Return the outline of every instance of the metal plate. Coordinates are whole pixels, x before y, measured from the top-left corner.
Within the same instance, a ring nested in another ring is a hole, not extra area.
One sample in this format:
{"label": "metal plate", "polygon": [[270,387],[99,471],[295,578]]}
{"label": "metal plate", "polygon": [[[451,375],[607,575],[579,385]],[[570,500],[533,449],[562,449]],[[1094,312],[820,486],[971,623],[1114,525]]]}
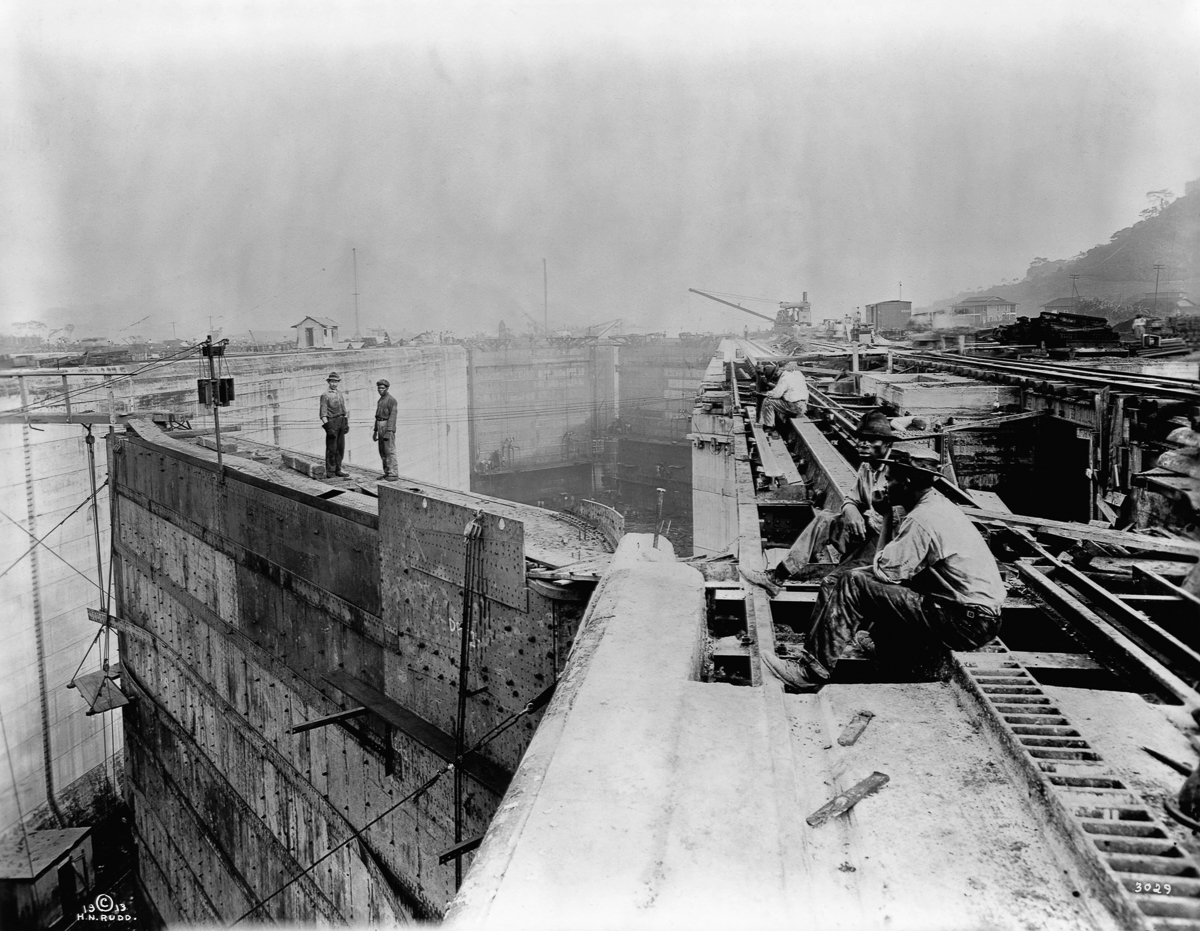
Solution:
{"label": "metal plate", "polygon": [[[464,530],[478,512],[474,508],[444,501],[430,495],[386,485],[380,485],[379,513],[382,546],[392,548],[402,565],[410,566],[456,586],[463,584],[466,551]],[[490,599],[522,611],[527,610],[524,527],[521,521],[480,510],[483,524],[482,577],[479,581],[483,594]]]}

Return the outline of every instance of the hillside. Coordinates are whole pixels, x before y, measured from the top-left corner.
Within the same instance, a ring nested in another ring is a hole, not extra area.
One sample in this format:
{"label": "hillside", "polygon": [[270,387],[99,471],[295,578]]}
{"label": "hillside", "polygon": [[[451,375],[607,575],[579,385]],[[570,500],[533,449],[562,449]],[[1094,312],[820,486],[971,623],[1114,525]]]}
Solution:
{"label": "hillside", "polygon": [[1071,259],[1034,260],[1021,282],[993,285],[980,291],[967,291],[913,310],[917,311],[945,309],[968,297],[995,294],[1017,302],[1019,315],[1038,315],[1043,304],[1072,294],[1071,274],[1079,274],[1077,288],[1082,298],[1100,298],[1113,305],[1128,305],[1155,290],[1155,263],[1163,264],[1159,280],[1159,291],[1186,291],[1193,300],[1200,298],[1200,183],[1199,179],[1186,184],[1185,194],[1163,207],[1161,211],[1113,234],[1108,243],[1098,245]]}

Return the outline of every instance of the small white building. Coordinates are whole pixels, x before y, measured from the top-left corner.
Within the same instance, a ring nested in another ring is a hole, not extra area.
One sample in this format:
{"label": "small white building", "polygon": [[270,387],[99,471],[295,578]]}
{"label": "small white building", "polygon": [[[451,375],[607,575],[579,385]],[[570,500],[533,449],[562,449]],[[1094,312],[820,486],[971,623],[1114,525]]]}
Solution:
{"label": "small white building", "polygon": [[321,348],[337,348],[339,342],[337,322],[330,318],[308,316],[292,327],[296,332],[296,347],[300,349]]}

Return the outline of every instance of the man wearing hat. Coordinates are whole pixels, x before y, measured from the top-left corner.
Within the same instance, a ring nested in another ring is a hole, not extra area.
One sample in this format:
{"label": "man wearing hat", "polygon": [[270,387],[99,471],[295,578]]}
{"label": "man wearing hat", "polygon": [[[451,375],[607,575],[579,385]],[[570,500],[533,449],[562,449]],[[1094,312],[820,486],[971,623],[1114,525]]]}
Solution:
{"label": "man wearing hat", "polygon": [[326,450],[325,454],[326,474],[344,477],[348,475],[341,470],[345,447],[345,437],[348,432],[349,413],[348,404],[344,396],[338,389],[340,382],[340,375],[335,371],[330,373],[327,379],[328,389],[320,396],[319,411],[320,419],[326,434]]}
{"label": "man wearing hat", "polygon": [[856,435],[868,445],[868,452],[860,464],[855,485],[845,498],[840,511],[814,510],[813,517],[792,546],[785,558],[768,573],[755,570],[742,570],[743,577],[775,594],[787,579],[800,575],[816,554],[823,553],[827,545],[831,545],[841,554],[840,567],[846,568],[870,562],[874,555],[889,505],[885,504],[887,487],[886,464],[895,436],[889,420],[881,410],[866,412],[860,420]]}
{"label": "man wearing hat", "polygon": [[937,454],[921,447],[910,452],[894,451],[887,467],[889,500],[904,507],[907,513],[894,539],[877,552],[872,564],[838,574],[823,581],[801,656],[782,659],[763,651],[763,662],[786,684],[798,690],[814,691],[829,681],[841,652],[869,622],[877,657],[894,661],[921,657],[939,646],[955,650],[973,650],[995,637],[1000,629],[1000,609],[1006,594],[996,561],[981,534],[959,508],[933,487],[940,476]]}
{"label": "man wearing hat", "polygon": [[764,395],[761,408],[761,421],[765,431],[777,433],[776,420],[780,415],[795,416],[802,412],[808,400],[808,391],[805,378],[793,361],[784,366],[774,387]]}
{"label": "man wearing hat", "polygon": [[387,379],[379,379],[376,384],[379,395],[372,438],[377,441],[384,471],[383,480],[398,480],[398,467],[395,446],[396,427],[398,403],[389,393],[390,383]]}

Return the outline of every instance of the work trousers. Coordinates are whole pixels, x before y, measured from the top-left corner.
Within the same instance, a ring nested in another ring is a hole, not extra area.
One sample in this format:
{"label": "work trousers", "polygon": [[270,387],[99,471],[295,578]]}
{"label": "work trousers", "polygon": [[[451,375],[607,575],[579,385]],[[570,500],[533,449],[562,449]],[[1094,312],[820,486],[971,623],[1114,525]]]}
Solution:
{"label": "work trousers", "polygon": [[379,434],[378,447],[382,462],[385,475],[394,477],[398,475],[398,468],[395,444],[395,434],[390,432]]}
{"label": "work trousers", "polygon": [[327,475],[332,475],[342,471],[342,466],[345,448],[345,437],[347,430],[345,418],[337,417],[330,417],[323,426],[326,432],[325,463]]}
{"label": "work trousers", "polygon": [[878,544],[878,534],[868,525],[864,524],[865,538],[855,538],[850,535],[842,512],[815,510],[811,521],[799,535],[782,562],[791,576],[798,576],[804,567],[811,563],[814,555],[821,554],[826,546],[832,545],[842,557],[839,561],[839,567],[847,568],[872,563]]}
{"label": "work trousers", "polygon": [[918,593],[903,585],[885,583],[877,579],[870,568],[864,567],[839,574],[822,582],[810,630],[805,641],[805,651],[822,667],[814,670],[817,676],[831,674],[842,652],[860,629],[869,628],[879,661],[902,663],[928,655],[930,649],[939,645],[955,650],[972,650],[996,636],[1000,625],[999,617],[975,608],[955,604]]}
{"label": "work trousers", "polygon": [[787,401],[780,398],[767,398],[763,399],[761,410],[761,421],[764,428],[776,428],[776,422],[780,414],[792,417],[796,416],[803,411],[804,405],[799,402]]}

